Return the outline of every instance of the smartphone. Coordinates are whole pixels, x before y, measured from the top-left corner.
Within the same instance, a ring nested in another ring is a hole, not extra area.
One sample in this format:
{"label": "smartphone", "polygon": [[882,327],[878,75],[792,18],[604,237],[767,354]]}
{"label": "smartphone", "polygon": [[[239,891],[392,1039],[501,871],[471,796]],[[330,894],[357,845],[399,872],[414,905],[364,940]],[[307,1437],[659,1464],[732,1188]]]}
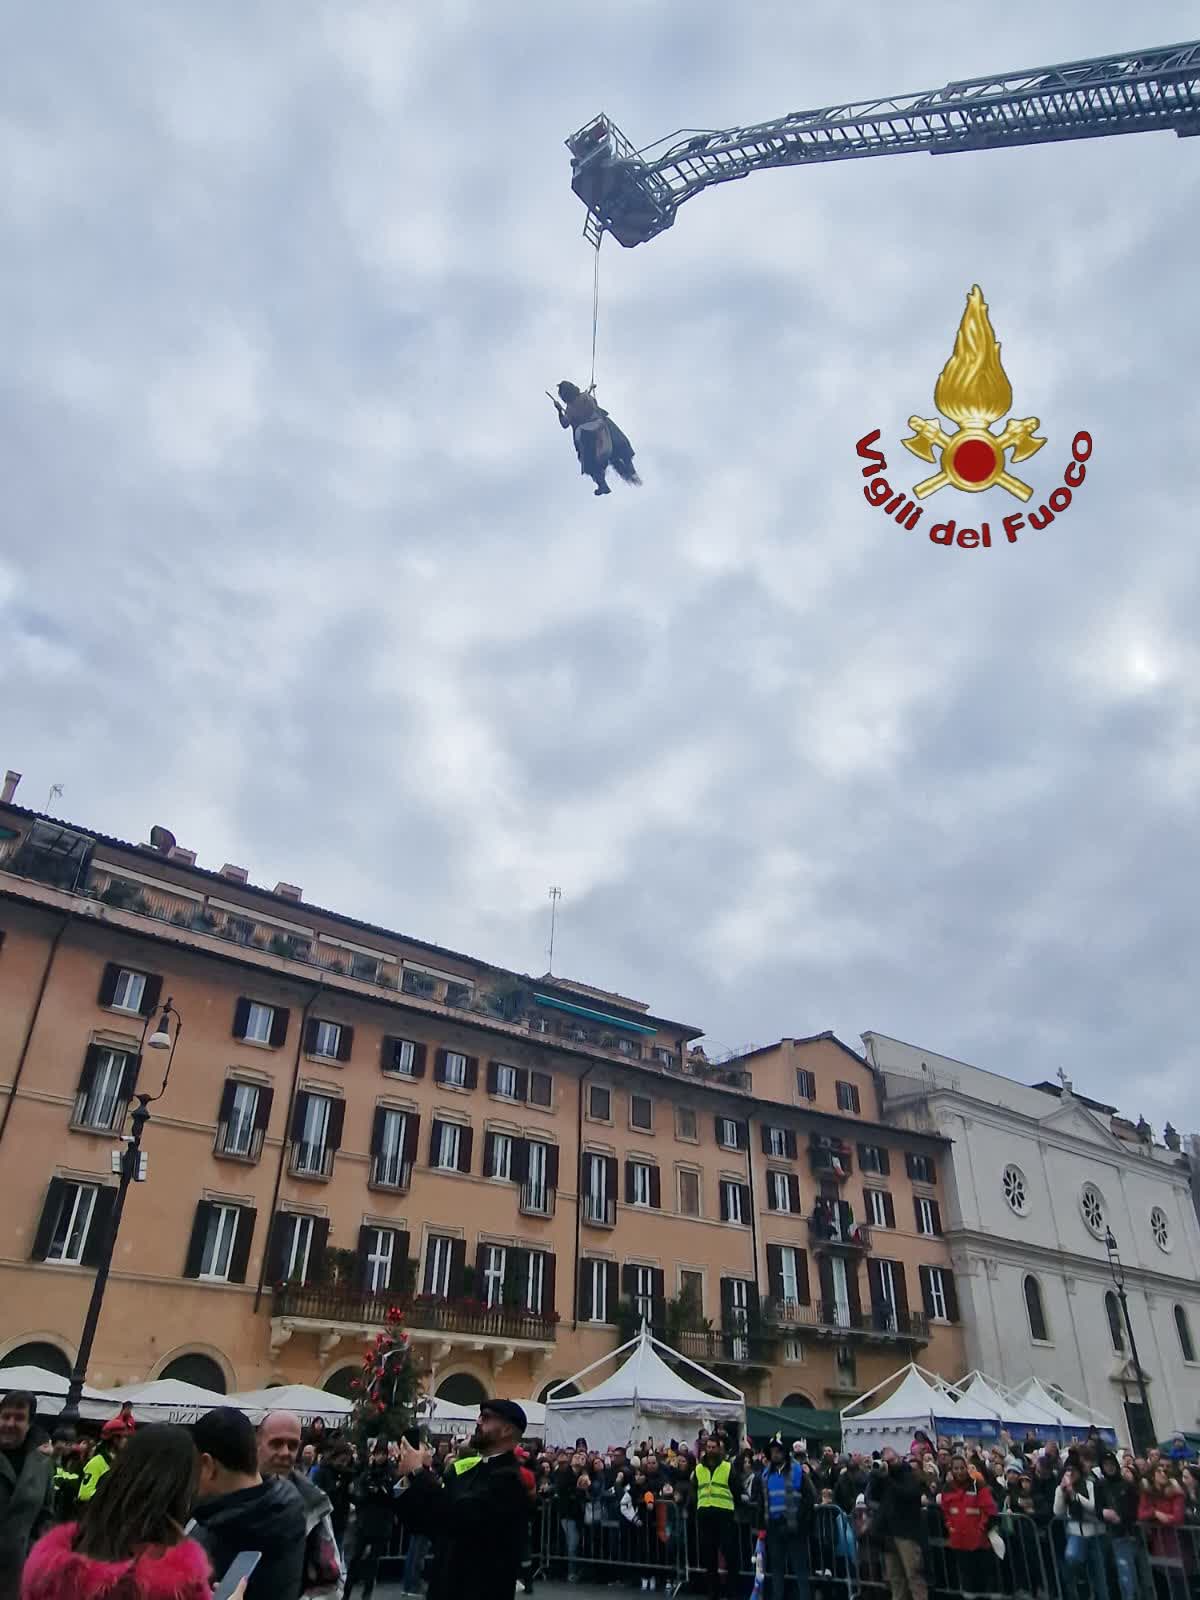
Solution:
{"label": "smartphone", "polygon": [[261,1551],[243,1551],[238,1554],[213,1592],[213,1600],[228,1600],[241,1581],[250,1577],[261,1559]]}

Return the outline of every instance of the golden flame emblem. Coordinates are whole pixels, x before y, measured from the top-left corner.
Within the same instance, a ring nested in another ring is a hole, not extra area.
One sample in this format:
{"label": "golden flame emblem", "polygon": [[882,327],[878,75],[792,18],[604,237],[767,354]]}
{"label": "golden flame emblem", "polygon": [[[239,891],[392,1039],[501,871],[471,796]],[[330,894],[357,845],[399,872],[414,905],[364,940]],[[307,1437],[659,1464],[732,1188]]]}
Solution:
{"label": "golden flame emblem", "polygon": [[1006,470],[1006,452],[1011,449],[1013,463],[1029,458],[1047,442],[1034,436],[1040,424],[1038,418],[1010,419],[1001,433],[993,434],[990,425],[1004,416],[1012,406],[1012,387],[1000,361],[1000,345],[995,337],[980,286],[973,285],[955,339],[954,350],[935,384],[934,399],[938,411],[958,425],[953,434],[947,434],[936,419],[909,418],[913,436],[901,442],[921,459],[934,463],[940,450],[940,471],[914,486],[913,493],[920,499],[949,484],[971,493],[999,486],[1026,502],[1033,489]]}

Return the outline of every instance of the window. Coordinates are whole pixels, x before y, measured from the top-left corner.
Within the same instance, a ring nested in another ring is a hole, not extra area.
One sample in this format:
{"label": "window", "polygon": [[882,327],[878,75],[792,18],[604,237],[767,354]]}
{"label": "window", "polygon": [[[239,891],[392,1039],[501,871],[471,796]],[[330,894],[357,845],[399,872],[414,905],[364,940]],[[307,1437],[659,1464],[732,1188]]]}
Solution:
{"label": "window", "polygon": [[652,1048],[652,1059],[658,1064],[669,1068],[675,1065],[677,1057],[671,1049],[660,1046]]}
{"label": "window", "polygon": [[686,1216],[699,1217],[701,1213],[700,1208],[700,1174],[693,1170],[681,1169],[678,1174],[679,1196],[679,1211]]}
{"label": "window", "polygon": [[230,1080],[226,1085],[218,1119],[224,1135],[219,1134],[218,1148],[221,1154],[247,1158],[257,1153],[255,1147],[261,1144],[261,1138],[256,1139],[256,1133],[260,1133],[259,1105],[261,1092],[258,1085]]}
{"label": "window", "polygon": [[[793,1191],[799,1188],[793,1174],[771,1170],[768,1174],[768,1191],[769,1209],[779,1212],[799,1212],[798,1194]],[[793,1198],[797,1199],[797,1204],[793,1205]]]}
{"label": "window", "polygon": [[83,1262],[98,1192],[97,1186],[63,1181],[55,1222],[44,1260],[67,1265],[78,1265]]}
{"label": "window", "polygon": [[112,1008],[140,1013],[147,977],[141,973],[125,969],[119,969],[113,991]]}
{"label": "window", "polygon": [[137,1059],[132,1053],[93,1045],[87,1050],[73,1117],[76,1126],[108,1132],[118,1126],[133,1090]]}
{"label": "window", "polygon": [[374,1159],[370,1181],[379,1187],[407,1188],[406,1157],[408,1118],[406,1113],[397,1109],[382,1107],[377,1109],[377,1122],[373,1133]]}
{"label": "window", "polygon": [[740,1124],[734,1119],[719,1117],[716,1120],[717,1141],[722,1148],[736,1150],[743,1147],[743,1143],[740,1137]]}
{"label": "window", "polygon": [[588,1115],[592,1120],[611,1121],[611,1096],[608,1088],[596,1085],[589,1086]]}
{"label": "window", "polygon": [[1045,1343],[1049,1338],[1040,1286],[1034,1275],[1025,1275],[1023,1289],[1030,1334],[1034,1342]]}
{"label": "window", "polygon": [[203,1238],[198,1277],[213,1281],[229,1281],[234,1243],[237,1234],[241,1207],[216,1204],[209,1207],[206,1227]]}
{"label": "window", "polygon": [[583,1313],[583,1320],[595,1323],[607,1323],[609,1319],[609,1304],[610,1268],[615,1269],[615,1263],[586,1258],[581,1265]]}
{"label": "window", "polygon": [[939,1267],[923,1267],[920,1272],[923,1278],[929,1317],[938,1320],[957,1320],[957,1309],[951,1295],[951,1287],[949,1276]]}
{"label": "window", "polygon": [[748,1206],[744,1205],[744,1186],[734,1181],[722,1180],[721,1185],[722,1211],[722,1220],[743,1225],[748,1219]]}
{"label": "window", "polygon": [[1010,1164],[1003,1169],[1002,1182],[1004,1197],[1011,1210],[1018,1216],[1025,1216],[1028,1211],[1028,1186],[1024,1173],[1018,1166]]}
{"label": "window", "polygon": [[805,1353],[803,1341],[795,1337],[789,1337],[782,1340],[782,1359],[785,1363],[794,1364],[802,1364],[805,1360]]}
{"label": "window", "polygon": [[552,1104],[552,1079],[550,1074],[538,1071],[531,1071],[529,1078],[529,1104],[549,1108]]}
{"label": "window", "polygon": [[490,1308],[498,1306],[502,1303],[507,1255],[504,1246],[488,1245],[483,1248],[482,1257],[482,1297],[486,1306]]}
{"label": "window", "polygon": [[311,1055],[334,1060],[338,1059],[341,1043],[341,1028],[339,1024],[319,1019],[315,1024],[310,1050]]}
{"label": "window", "polygon": [[489,1136],[491,1154],[490,1169],[486,1175],[493,1178],[511,1181],[513,1160],[514,1141],[512,1136],[504,1133],[494,1133]]}
{"label": "window", "polygon": [[790,1307],[809,1302],[809,1293],[807,1258],[805,1253],[792,1246],[768,1246],[768,1266],[772,1292],[783,1305]]}
{"label": "window", "polygon": [[679,1298],[685,1304],[690,1315],[698,1319],[703,1316],[703,1273],[697,1270],[681,1269],[679,1275]]}
{"label": "window", "polygon": [[532,1140],[526,1143],[526,1172],[520,1202],[523,1211],[536,1215],[548,1215],[552,1213],[558,1177],[558,1150],[540,1141]]}
{"label": "window", "polygon": [[1106,1230],[1106,1222],[1103,1196],[1095,1184],[1086,1183],[1080,1191],[1080,1209],[1086,1226],[1097,1237],[1102,1238]]}
{"label": "window", "polygon": [[457,1124],[443,1122],[438,1125],[438,1140],[434,1165],[443,1170],[459,1170],[461,1129]]}
{"label": "window", "polygon": [[1163,1208],[1155,1206],[1150,1213],[1150,1228],[1156,1244],[1160,1250],[1166,1253],[1170,1251],[1170,1238],[1168,1220]]}
{"label": "window", "polygon": [[364,1288],[368,1294],[384,1293],[391,1288],[396,1239],[396,1231],[389,1228],[368,1228],[363,1231]]}
{"label": "window", "polygon": [[1113,1352],[1123,1356],[1126,1350],[1123,1322],[1117,1296],[1109,1289],[1104,1296],[1106,1314]]}
{"label": "window", "polygon": [[909,1177],[912,1181],[932,1185],[936,1180],[936,1171],[933,1158],[926,1155],[920,1155],[909,1152],[906,1156],[906,1167]]}
{"label": "window", "polygon": [[240,1037],[250,1042],[265,1044],[271,1044],[275,1012],[273,1007],[254,1002],[245,1002],[247,1009],[246,1017]]}
{"label": "window", "polygon": [[632,1162],[630,1166],[632,1205],[647,1207],[651,1205],[651,1167],[641,1162]]}
{"label": "window", "polygon": [[838,1383],[842,1388],[853,1389],[857,1387],[856,1353],[851,1345],[839,1345],[836,1350],[836,1370]]}
{"label": "window", "polygon": [[449,1298],[453,1276],[452,1267],[456,1244],[463,1243],[446,1236],[430,1235],[427,1244],[425,1276],[424,1283],[425,1293],[441,1298]]}
{"label": "window", "polygon": [[526,1266],[523,1288],[523,1305],[525,1310],[534,1315],[541,1315],[552,1311],[554,1307],[545,1305],[546,1281],[546,1253],[538,1251],[528,1251],[526,1255]]}
{"label": "window", "polygon": [[634,1309],[639,1323],[644,1321],[650,1325],[654,1320],[656,1292],[655,1277],[655,1269],[645,1266],[638,1265],[629,1270],[630,1281],[629,1286]]}
{"label": "window", "polygon": [[297,1114],[297,1130],[294,1140],[293,1171],[310,1175],[327,1175],[327,1158],[330,1152],[328,1138],[333,1101],[327,1096],[311,1093],[298,1097]]}
{"label": "window", "polygon": [[1174,1318],[1181,1349],[1182,1358],[1186,1362],[1191,1363],[1195,1361],[1195,1350],[1193,1342],[1186,1309],[1183,1305],[1177,1304],[1174,1308]]}
{"label": "window", "polygon": [[864,1192],[865,1206],[869,1223],[877,1227],[894,1227],[894,1214],[891,1214],[890,1197],[886,1192],[867,1188]]}
{"label": "window", "polygon": [[918,1195],[914,1199],[914,1210],[917,1233],[926,1236],[936,1236],[942,1233],[939,1207],[935,1202]]}
{"label": "window", "polygon": [[650,1097],[635,1095],[630,1096],[630,1122],[632,1127],[641,1131],[653,1131],[653,1103]]}
{"label": "window", "polygon": [[697,1123],[695,1109],[688,1107],[675,1107],[675,1135],[677,1139],[688,1141],[696,1141],[698,1137]]}
{"label": "window", "polygon": [[519,1091],[520,1076],[516,1067],[504,1064],[496,1064],[496,1093],[504,1098],[515,1099],[521,1098]]}
{"label": "window", "polygon": [[788,1154],[786,1132],[783,1128],[767,1127],[764,1131],[764,1153],[778,1159],[785,1159]]}
{"label": "window", "polygon": [[886,1151],[881,1147],[863,1144],[859,1146],[859,1157],[860,1167],[863,1173],[883,1176],[888,1174],[889,1168]]}
{"label": "window", "polygon": [[842,1081],[836,1081],[836,1096],[838,1109],[845,1112],[851,1112],[856,1114],[860,1112],[860,1099],[857,1085]]}
{"label": "window", "polygon": [[414,1041],[397,1038],[385,1039],[385,1047],[382,1071],[408,1077],[416,1076],[417,1047]]}
{"label": "window", "polygon": [[816,1086],[815,1075],[807,1068],[796,1068],[797,1098],[811,1102],[816,1100]]}
{"label": "window", "polygon": [[281,1281],[303,1285],[308,1282],[314,1231],[314,1218],[310,1215],[281,1213],[278,1220],[281,1238],[279,1267]]}
{"label": "window", "polygon": [[465,1087],[467,1082],[467,1057],[463,1054],[458,1052],[446,1051],[442,1081],[447,1084],[455,1086]]}
{"label": "window", "polygon": [[584,1154],[584,1219],[590,1222],[610,1227],[615,1225],[616,1211],[617,1164],[615,1158],[602,1154],[589,1152]]}

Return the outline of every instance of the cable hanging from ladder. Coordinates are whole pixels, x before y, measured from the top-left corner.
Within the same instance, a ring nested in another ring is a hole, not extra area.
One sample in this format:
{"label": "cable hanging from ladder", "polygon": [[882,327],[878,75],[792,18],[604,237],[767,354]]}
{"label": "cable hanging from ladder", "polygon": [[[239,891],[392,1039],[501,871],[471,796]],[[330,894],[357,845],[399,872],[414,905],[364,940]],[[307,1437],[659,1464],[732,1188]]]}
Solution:
{"label": "cable hanging from ladder", "polygon": [[611,493],[606,477],[609,466],[627,483],[640,486],[641,481],[633,464],[634,451],[629,439],[595,400],[600,280],[600,250],[604,232],[601,228],[596,237],[593,270],[591,364],[589,387],[585,392],[567,379],[557,385],[557,396],[546,391],[556,406],[560,427],[571,430],[582,476],[593,479],[596,497]]}

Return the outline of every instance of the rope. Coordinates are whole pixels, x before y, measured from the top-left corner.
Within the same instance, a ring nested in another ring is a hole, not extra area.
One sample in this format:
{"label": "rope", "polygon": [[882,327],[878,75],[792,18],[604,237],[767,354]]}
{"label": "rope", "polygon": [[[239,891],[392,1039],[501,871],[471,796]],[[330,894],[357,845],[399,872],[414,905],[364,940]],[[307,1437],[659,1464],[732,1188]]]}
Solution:
{"label": "rope", "polygon": [[596,379],[595,375],[599,304],[599,287],[600,247],[603,236],[602,232],[596,241],[594,267],[592,335],[590,393],[595,387]]}

